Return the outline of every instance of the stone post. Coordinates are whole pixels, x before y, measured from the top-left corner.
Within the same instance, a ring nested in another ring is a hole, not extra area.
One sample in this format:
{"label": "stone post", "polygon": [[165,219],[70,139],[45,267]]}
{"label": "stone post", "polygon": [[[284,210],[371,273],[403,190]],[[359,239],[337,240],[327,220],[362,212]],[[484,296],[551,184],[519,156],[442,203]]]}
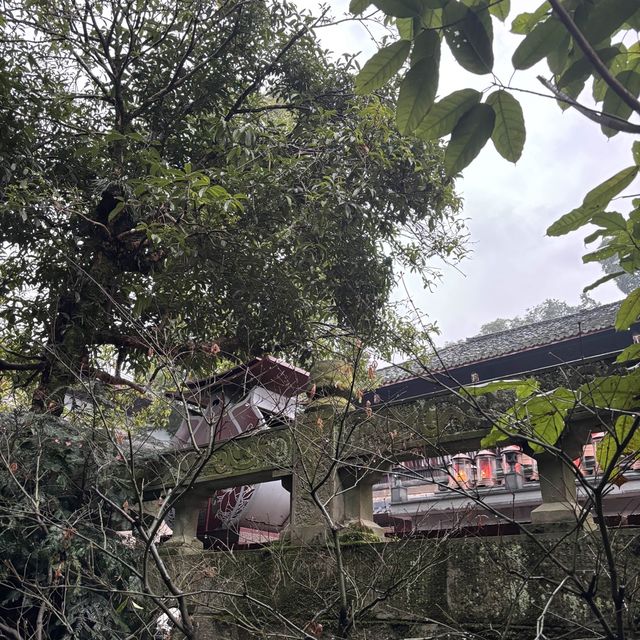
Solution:
{"label": "stone post", "polygon": [[[289,526],[285,536],[292,544],[325,543],[329,541],[331,533],[326,515],[336,524],[343,518],[343,500],[338,498],[340,487],[338,468],[334,461],[336,450],[335,426],[348,402],[342,398],[332,397],[317,400],[311,403],[297,420],[293,428],[293,470],[291,496],[291,509]],[[325,516],[317,502],[322,504],[326,510]]]}
{"label": "stone post", "polygon": [[[542,504],[531,512],[531,520],[534,525],[577,525],[581,515],[581,508],[577,500],[576,478],[568,462],[553,454],[548,452],[537,455],[538,468],[542,498]],[[583,527],[587,530],[592,530],[594,526],[593,520],[590,515],[583,520]]]}
{"label": "stone post", "polygon": [[373,521],[373,493],[372,488],[384,475],[383,471],[362,470],[358,468],[345,466],[340,471],[343,506],[343,516],[341,524],[345,526],[354,525],[366,529],[371,533],[377,536],[382,542],[385,538],[384,530]]}
{"label": "stone post", "polygon": [[284,538],[293,544],[325,544],[331,537],[330,521],[335,526],[340,528],[356,523],[368,528],[382,539],[384,531],[373,522],[372,501],[372,487],[380,476],[376,473],[348,467],[348,460],[338,459],[343,448],[340,444],[340,433],[350,406],[348,397],[351,386],[351,369],[346,365],[334,362],[324,362],[318,366],[313,374],[314,394],[308,406],[292,428],[292,438],[294,455],[291,494],[291,512],[289,526]]}
{"label": "stone post", "polygon": [[195,552],[200,551],[204,548],[202,542],[196,538],[199,513],[206,500],[206,496],[200,491],[192,489],[184,494],[174,505],[175,515],[173,526],[173,534],[169,540],[164,546],[174,548],[186,552]]}

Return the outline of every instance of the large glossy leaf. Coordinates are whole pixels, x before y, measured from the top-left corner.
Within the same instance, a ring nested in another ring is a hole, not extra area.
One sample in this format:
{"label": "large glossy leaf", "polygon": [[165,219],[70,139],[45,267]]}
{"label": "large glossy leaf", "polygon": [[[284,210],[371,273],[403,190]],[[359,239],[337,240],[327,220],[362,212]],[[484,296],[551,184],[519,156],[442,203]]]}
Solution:
{"label": "large glossy leaf", "polygon": [[[602,110],[607,114],[616,116],[626,121],[631,115],[633,111],[631,107],[609,86],[605,92]],[[628,69],[621,72],[615,76],[622,86],[626,88],[631,95],[637,98],[640,94],[640,63],[637,69]],[[615,136],[619,132],[604,125],[600,128],[609,137]]]}
{"label": "large glossy leaf", "polygon": [[546,0],[533,12],[527,12],[517,15],[512,22],[511,28],[511,32],[520,35],[526,35],[535,27],[537,23],[541,21],[550,10],[550,6]]}
{"label": "large glossy leaf", "polygon": [[414,18],[397,18],[396,21],[396,25],[399,35],[402,39],[411,41],[413,38],[413,28]]}
{"label": "large glossy leaf", "polygon": [[632,152],[633,158],[636,164],[636,165],[640,165],[640,141],[635,141],[632,146]]}
{"label": "large glossy leaf", "polygon": [[607,433],[603,439],[596,447],[596,457],[598,464],[603,471],[607,471],[616,458],[625,453],[632,453],[636,454],[640,446],[640,432],[638,429],[637,418],[634,416],[624,415],[617,418],[613,428],[612,433]]}
{"label": "large glossy leaf", "polygon": [[618,212],[610,211],[606,211],[594,215],[591,220],[592,224],[594,224],[610,231],[627,231],[627,223],[624,217]]}
{"label": "large glossy leaf", "polygon": [[399,18],[419,17],[424,7],[424,6],[421,0],[375,0],[374,2],[375,6],[382,10],[387,15]]}
{"label": "large glossy leaf", "polygon": [[525,69],[529,68],[547,56],[553,50],[559,46],[565,35],[565,30],[562,24],[552,16],[546,20],[536,25],[534,29],[529,33],[519,45],[512,56],[512,62],[515,69]]}
{"label": "large glossy leaf", "polygon": [[623,330],[628,329],[631,325],[635,323],[640,315],[640,288],[637,288],[628,295],[622,303],[616,317],[615,326],[617,330]]}
{"label": "large glossy leaf", "polygon": [[610,201],[632,183],[637,175],[640,167],[632,166],[622,170],[593,189],[585,196],[583,203],[586,206],[595,206],[600,208],[604,208],[608,205]]}
{"label": "large glossy leaf", "polygon": [[351,0],[349,6],[349,10],[351,14],[358,15],[363,13],[366,8],[371,4],[371,0]]}
{"label": "large glossy leaf", "polygon": [[463,3],[453,0],[444,8],[444,21],[448,26],[445,30],[445,38],[453,55],[458,63],[465,69],[476,74],[485,74],[491,72],[494,61],[492,45],[493,34],[490,17],[485,7],[467,7]]}
{"label": "large glossy leaf", "polygon": [[576,18],[578,25],[588,41],[594,44],[597,44],[608,39],[630,18],[639,10],[638,0],[599,0],[590,6],[583,19]]}
{"label": "large glossy leaf", "polygon": [[401,84],[396,111],[396,122],[400,133],[406,134],[414,131],[431,107],[435,99],[438,86],[438,61],[434,58],[422,58],[410,69]]}
{"label": "large glossy leaf", "polygon": [[479,102],[482,96],[480,92],[473,89],[463,89],[454,92],[435,104],[420,124],[415,133],[415,135],[424,139],[432,140],[440,138],[451,133],[459,120],[471,107]]}
{"label": "large glossy leaf", "polygon": [[640,360],[640,344],[635,343],[624,349],[616,358],[616,362],[620,363],[632,361]]}
{"label": "large glossy leaf", "polygon": [[607,274],[589,285],[583,288],[583,292],[586,293],[609,281],[618,277],[624,275],[624,271],[620,270],[609,274]]}
{"label": "large glossy leaf", "polygon": [[579,387],[580,402],[588,406],[605,409],[624,410],[634,409],[638,404],[638,397],[640,393],[640,380],[637,372],[623,376],[615,375],[597,378]]}
{"label": "large glossy leaf", "polygon": [[499,0],[496,2],[492,2],[489,7],[489,12],[503,22],[507,19],[510,11],[510,0]]}
{"label": "large glossy leaf", "polygon": [[495,113],[490,105],[484,104],[476,104],[466,113],[461,118],[453,130],[450,141],[445,152],[445,168],[448,175],[452,176],[458,173],[467,166],[477,156],[492,134],[495,122]]}
{"label": "large glossy leaf", "polygon": [[493,108],[496,115],[495,125],[492,136],[492,140],[497,151],[507,160],[515,163],[521,156],[526,136],[526,131],[522,109],[518,101],[509,93],[503,90],[498,90],[488,96],[485,102]]}
{"label": "large glossy leaf", "polygon": [[588,222],[591,218],[600,208],[593,206],[581,206],[564,215],[549,226],[546,232],[548,236],[559,236],[564,235],[579,228]]}
{"label": "large glossy leaf", "polygon": [[401,67],[407,58],[412,44],[406,40],[400,40],[381,49],[370,59],[366,63],[357,76],[355,82],[355,89],[357,94],[367,94],[383,86]]}
{"label": "large glossy leaf", "polygon": [[532,437],[544,444],[539,444],[536,442],[529,442],[529,445],[535,453],[542,453],[545,449],[545,445],[554,446],[564,430],[565,424],[565,418],[561,413],[557,412],[556,413],[541,415],[531,419]]}
{"label": "large glossy leaf", "polygon": [[437,92],[440,55],[440,39],[434,31],[427,31],[434,40],[436,45],[433,50],[433,55],[420,58],[409,70],[401,83],[396,110],[396,120],[399,131],[404,134],[414,131],[432,106]]}

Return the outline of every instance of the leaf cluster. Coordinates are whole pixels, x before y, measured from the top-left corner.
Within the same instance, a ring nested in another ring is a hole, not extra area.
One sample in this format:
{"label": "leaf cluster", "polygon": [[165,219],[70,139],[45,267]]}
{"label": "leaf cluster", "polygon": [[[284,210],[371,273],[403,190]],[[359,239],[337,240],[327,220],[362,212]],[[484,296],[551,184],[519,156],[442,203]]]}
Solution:
{"label": "leaf cluster", "polygon": [[[379,0],[373,3],[351,2],[351,11],[359,15],[371,3],[397,25],[399,39],[383,47],[365,64],[356,80],[356,91],[367,93],[377,90],[404,68],[396,108],[398,129],[430,140],[450,135],[445,156],[445,165],[449,175],[455,175],[471,163],[490,138],[499,154],[514,163],[521,157],[526,137],[525,123],[521,106],[510,90],[493,73],[493,20],[506,21],[511,12],[510,0]],[[640,92],[640,44],[637,40],[623,43],[622,37],[640,26],[640,9],[634,0],[579,0],[569,3],[543,2],[535,11],[516,15],[511,22],[511,32],[524,37],[511,55],[514,71],[527,70],[545,59],[553,79],[547,83],[563,109],[574,106],[583,112],[589,112],[575,102],[589,80],[593,79],[593,100],[602,105],[603,117],[587,114],[600,123],[606,136],[633,130],[628,125],[629,118],[640,109],[637,99]],[[496,89],[485,95],[473,89],[461,89],[436,101],[440,69],[440,49],[445,42],[456,61],[466,71],[479,75],[491,75]]]}

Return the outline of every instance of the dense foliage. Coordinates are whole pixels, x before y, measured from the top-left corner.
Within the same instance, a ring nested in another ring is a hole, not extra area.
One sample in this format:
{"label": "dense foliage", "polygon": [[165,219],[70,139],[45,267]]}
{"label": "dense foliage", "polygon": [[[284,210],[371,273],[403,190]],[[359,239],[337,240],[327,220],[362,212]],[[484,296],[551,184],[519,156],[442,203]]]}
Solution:
{"label": "dense foliage", "polygon": [[146,621],[135,607],[131,593],[142,592],[142,583],[136,569],[139,552],[121,543],[114,531],[114,513],[107,508],[96,491],[101,489],[120,502],[124,502],[126,493],[113,482],[113,474],[117,467],[116,453],[102,431],[89,429],[88,423],[76,424],[52,416],[29,414],[18,411],[0,413],[0,552],[3,562],[0,566],[0,636],[5,637],[28,638],[123,638],[132,630],[145,628]]}
{"label": "dense foliage", "polygon": [[244,358],[267,351],[303,357],[313,340],[332,335],[336,328],[384,343],[385,304],[394,282],[394,261],[429,276],[428,263],[431,256],[460,257],[465,236],[451,179],[445,175],[438,145],[398,135],[386,97],[355,98],[349,60],[333,63],[319,47],[313,31],[319,21],[285,3],[258,0],[218,3],[196,0],[185,2],[16,2],[3,4],[0,80],[0,222],[3,232],[0,269],[0,368],[14,372],[20,382],[37,384],[34,407],[60,412],[64,391],[79,376],[117,382],[121,370],[141,376],[176,359],[188,371],[211,369],[216,357]]}

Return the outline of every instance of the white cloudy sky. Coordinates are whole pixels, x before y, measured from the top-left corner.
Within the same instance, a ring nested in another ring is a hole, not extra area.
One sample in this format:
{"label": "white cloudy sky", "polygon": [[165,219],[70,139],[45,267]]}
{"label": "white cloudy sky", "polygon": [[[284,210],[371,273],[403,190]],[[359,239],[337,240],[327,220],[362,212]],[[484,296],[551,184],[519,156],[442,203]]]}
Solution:
{"label": "white cloudy sky", "polygon": [[[441,329],[440,343],[475,335],[482,324],[498,317],[511,317],[548,298],[559,298],[575,305],[583,288],[603,274],[597,265],[582,265],[583,235],[578,232],[562,238],[547,238],[544,231],[555,219],[579,204],[587,190],[631,163],[631,137],[622,133],[608,141],[597,126],[572,110],[563,113],[554,101],[522,93],[515,93],[524,108],[527,130],[527,140],[522,158],[515,166],[502,159],[489,143],[459,181],[457,187],[464,200],[464,216],[469,219],[472,253],[460,266],[461,272],[447,268],[442,282],[434,292],[424,291],[417,277],[405,278],[414,301]],[[362,51],[360,59],[363,64],[376,49],[367,31],[358,23],[348,22],[321,30],[324,44],[336,53]],[[441,69],[439,96],[467,86],[487,90],[491,81],[488,76],[481,77],[466,73],[453,60],[447,50]],[[496,61],[494,72],[506,84],[511,73],[510,58],[520,38],[509,33],[507,28],[496,28],[494,49]],[[511,86],[538,91],[545,91],[535,78],[537,74],[549,74],[543,64],[530,70],[517,72]],[[604,303],[619,299],[622,295],[614,285],[607,284],[593,291],[593,297]],[[339,17],[347,12],[349,0],[330,0],[334,15]],[[514,1],[518,13],[538,4],[529,0]],[[312,7],[316,0],[299,0],[298,5]]]}

